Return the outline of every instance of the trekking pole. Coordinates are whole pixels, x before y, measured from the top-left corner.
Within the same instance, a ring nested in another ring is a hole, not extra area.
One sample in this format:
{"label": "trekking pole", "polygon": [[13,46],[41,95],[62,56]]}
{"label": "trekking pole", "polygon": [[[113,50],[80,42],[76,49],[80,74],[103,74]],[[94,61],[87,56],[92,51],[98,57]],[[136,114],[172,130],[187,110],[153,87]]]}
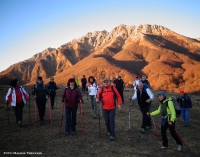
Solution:
{"label": "trekking pole", "polygon": [[7,101],[7,115],[8,125],[9,123],[9,114],[8,107],[9,101]]}
{"label": "trekking pole", "polygon": [[131,105],[131,101],[130,99],[129,112],[129,129],[130,131],[131,124],[130,123],[131,111],[130,112],[131,108],[132,104]]}
{"label": "trekking pole", "polygon": [[175,128],[174,130],[176,134],[185,146],[188,150],[189,152],[190,150],[187,146],[183,140],[180,136],[179,134],[176,130]]}
{"label": "trekking pole", "polygon": [[48,97],[48,103],[50,115],[50,124],[52,124],[52,111],[50,103],[50,99]]}
{"label": "trekking pole", "polygon": [[60,132],[61,134],[62,127],[62,123],[64,115],[64,103],[63,101],[62,109],[62,113],[60,125]]}
{"label": "trekking pole", "polygon": [[55,95],[55,98],[56,102],[55,100],[56,104],[56,109],[57,107],[57,95]]}
{"label": "trekking pole", "polygon": [[162,140],[159,134],[158,135],[158,131],[157,131],[155,123],[153,117],[151,117],[151,123],[157,136],[157,137],[161,143],[162,144],[163,144]]}
{"label": "trekking pole", "polygon": [[82,103],[80,103],[80,109],[81,113],[82,125],[82,135],[84,135],[84,119],[83,112]]}
{"label": "trekking pole", "polygon": [[101,119],[100,114],[100,104],[99,107],[98,113],[99,121],[99,132],[101,138],[101,128],[100,117]]}
{"label": "trekking pole", "polygon": [[30,105],[30,93],[29,95],[29,121],[31,124],[31,118]]}
{"label": "trekking pole", "polygon": [[35,122],[37,122],[36,111],[36,98],[34,98],[34,114]]}

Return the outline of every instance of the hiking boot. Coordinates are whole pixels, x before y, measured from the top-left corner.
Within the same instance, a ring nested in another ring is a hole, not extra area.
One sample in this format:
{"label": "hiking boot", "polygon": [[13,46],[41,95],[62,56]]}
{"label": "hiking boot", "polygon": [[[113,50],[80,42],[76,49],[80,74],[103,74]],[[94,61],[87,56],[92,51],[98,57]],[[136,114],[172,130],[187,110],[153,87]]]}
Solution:
{"label": "hiking boot", "polygon": [[167,147],[165,146],[161,146],[160,149],[167,149]]}
{"label": "hiking boot", "polygon": [[96,113],[95,115],[94,113],[94,119],[98,118],[97,117]]}
{"label": "hiking boot", "polygon": [[68,133],[66,130],[65,135],[69,135],[69,131]]}
{"label": "hiking boot", "polygon": [[44,124],[44,120],[41,120],[40,123],[40,125],[43,125]]}
{"label": "hiking boot", "polygon": [[147,125],[146,130],[152,130],[152,126],[148,126]]}
{"label": "hiking boot", "polygon": [[112,136],[110,136],[110,141],[113,141],[114,139],[114,137]]}
{"label": "hiking boot", "polygon": [[110,132],[107,132],[107,135],[110,136]]}
{"label": "hiking boot", "polygon": [[178,149],[176,150],[181,151],[183,147],[181,146],[183,145],[178,145]]}
{"label": "hiking boot", "polygon": [[21,127],[21,121],[19,119],[18,123],[18,127]]}
{"label": "hiking boot", "polygon": [[145,129],[143,128],[142,127],[140,131],[143,135],[145,133]]}
{"label": "hiking boot", "polygon": [[76,135],[77,134],[75,130],[74,132],[73,130],[72,135]]}

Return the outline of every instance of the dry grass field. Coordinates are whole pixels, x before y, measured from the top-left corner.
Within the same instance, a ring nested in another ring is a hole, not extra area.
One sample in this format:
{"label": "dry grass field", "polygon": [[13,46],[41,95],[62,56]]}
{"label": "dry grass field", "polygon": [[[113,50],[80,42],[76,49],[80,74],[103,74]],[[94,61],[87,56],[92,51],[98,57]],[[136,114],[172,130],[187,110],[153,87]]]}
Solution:
{"label": "dry grass field", "polygon": [[[31,121],[30,123],[29,107],[29,103],[24,107],[23,124],[19,129],[15,122],[14,111],[10,106],[8,111],[9,115],[9,124],[8,124],[6,103],[4,99],[8,88],[7,86],[0,86],[0,156],[48,156],[93,157],[106,157],[110,156],[117,157],[182,157],[196,157],[200,156],[200,138],[199,134],[200,126],[200,97],[196,95],[190,95],[193,102],[193,107],[191,112],[190,123],[189,127],[184,127],[182,118],[180,117],[176,124],[176,128],[179,133],[191,151],[188,151],[185,146],[182,152],[177,152],[177,147],[175,142],[170,135],[168,130],[169,148],[163,151],[159,149],[161,145],[155,134],[154,130],[150,130],[143,134],[139,132],[142,119],[141,118],[141,114],[136,102],[129,102],[128,97],[133,94],[133,88],[126,88],[124,93],[125,101],[120,112],[116,110],[116,137],[114,141],[109,141],[109,137],[107,135],[103,118],[101,118],[101,138],[99,131],[99,119],[94,119],[92,113],[92,109],[85,93],[83,96],[84,100],[83,108],[85,128],[83,136],[82,131],[82,126],[81,115],[77,111],[77,135],[71,136],[73,135],[65,136],[64,133],[64,124],[62,129],[62,133],[60,133],[60,122],[62,111],[62,106],[60,97],[62,92],[62,88],[58,90],[56,100],[55,109],[52,111],[53,123],[50,125],[48,105],[46,107],[45,121],[44,125],[40,125],[39,122],[34,122],[34,102],[32,97],[30,102],[31,116]],[[133,107],[131,107],[131,130],[128,129],[129,123],[128,113],[130,103],[133,103]],[[160,134],[160,116],[156,116],[154,119],[158,131]],[[156,97],[152,105],[152,110],[156,109],[159,103]],[[26,152],[36,152],[41,153],[40,155],[28,154]],[[31,93],[31,87],[25,87],[27,92]],[[25,155],[17,155],[14,153],[21,153],[19,152],[26,153]],[[172,96],[172,93],[168,93],[169,96]],[[9,155],[4,155],[7,153],[12,153]],[[156,94],[157,90],[152,92]],[[63,118],[63,124],[66,122]]]}

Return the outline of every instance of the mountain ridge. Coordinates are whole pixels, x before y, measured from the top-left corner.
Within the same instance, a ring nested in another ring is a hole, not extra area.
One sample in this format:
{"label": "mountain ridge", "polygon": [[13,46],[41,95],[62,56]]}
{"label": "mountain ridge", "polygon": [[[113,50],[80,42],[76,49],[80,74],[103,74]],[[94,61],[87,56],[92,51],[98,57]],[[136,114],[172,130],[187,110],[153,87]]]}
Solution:
{"label": "mountain ridge", "polygon": [[21,77],[21,83],[33,84],[38,76],[41,75],[47,83],[49,76],[55,76],[58,84],[65,84],[65,82],[60,80],[67,80],[73,72],[80,78],[83,74],[96,76],[98,81],[101,82],[101,79],[106,76],[112,78],[113,78],[117,75],[121,75],[127,85],[132,83],[135,76],[144,74],[148,75],[153,89],[161,89],[174,91],[178,88],[184,89],[190,92],[200,91],[200,88],[196,87],[197,83],[193,83],[188,87],[189,82],[192,82],[188,79],[194,79],[199,82],[199,76],[197,68],[200,64],[200,41],[178,34],[163,26],[146,24],[135,26],[128,26],[121,24],[108,32],[104,30],[102,31],[88,32],[84,36],[62,45],[57,48],[48,48],[41,53],[35,55],[31,58],[13,65],[4,71],[0,73],[0,78],[1,82],[8,83],[8,78]]}

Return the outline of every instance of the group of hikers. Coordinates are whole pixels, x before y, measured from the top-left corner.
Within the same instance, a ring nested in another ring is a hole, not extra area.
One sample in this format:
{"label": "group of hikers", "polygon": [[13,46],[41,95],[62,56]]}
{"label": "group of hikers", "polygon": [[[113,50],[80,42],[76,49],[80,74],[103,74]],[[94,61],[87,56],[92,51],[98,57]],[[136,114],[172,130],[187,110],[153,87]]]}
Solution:
{"label": "group of hikers", "polygon": [[[99,116],[99,110],[96,103],[102,102],[101,106],[106,127],[108,136],[110,141],[114,140],[115,136],[115,114],[117,106],[120,110],[124,100],[123,92],[124,90],[125,84],[121,77],[122,76],[116,76],[112,82],[109,78],[105,78],[102,80],[103,86],[100,88],[94,76],[89,76],[87,80],[84,74],[81,80],[82,86],[82,91],[81,93],[79,82],[73,73],[71,78],[68,80],[67,85],[64,89],[62,94],[62,98],[63,106],[65,109],[66,122],[65,125],[65,135],[69,135],[70,133],[75,136],[76,132],[76,118],[78,106],[83,103],[82,93],[88,92],[87,93],[89,97],[92,108],[93,115],[95,119]],[[168,141],[166,133],[168,127],[171,135],[176,142],[178,146],[178,151],[182,151],[183,144],[175,129],[176,111],[173,99],[166,96],[166,92],[161,90],[157,94],[158,99],[160,104],[157,110],[150,112],[151,104],[154,98],[154,95],[151,90],[149,82],[144,74],[141,79],[137,76],[133,82],[134,92],[133,96],[129,96],[129,100],[135,100],[137,99],[140,110],[142,114],[142,123],[140,132],[144,134],[148,130],[152,129],[154,124],[152,117],[160,113],[162,117],[161,128],[162,145],[161,149],[166,149],[168,146]],[[41,78],[43,77],[38,77],[36,83],[32,89],[32,95],[34,96],[35,102],[37,105],[40,121],[40,125],[44,124],[44,119],[47,99],[51,98],[50,99],[51,109],[54,109],[54,103],[56,94],[57,86],[55,82],[53,77],[50,77],[50,81],[46,86]],[[21,127],[22,120],[23,108],[26,103],[26,99],[30,99],[30,96],[20,84],[18,80],[16,79],[11,81],[9,89],[6,96],[6,101],[13,106],[15,113],[17,125]],[[179,103],[182,117],[184,121],[184,125],[187,127],[189,123],[189,118],[190,110],[192,107],[192,103],[190,98],[182,89],[180,92],[180,96],[178,96],[174,99]]]}

